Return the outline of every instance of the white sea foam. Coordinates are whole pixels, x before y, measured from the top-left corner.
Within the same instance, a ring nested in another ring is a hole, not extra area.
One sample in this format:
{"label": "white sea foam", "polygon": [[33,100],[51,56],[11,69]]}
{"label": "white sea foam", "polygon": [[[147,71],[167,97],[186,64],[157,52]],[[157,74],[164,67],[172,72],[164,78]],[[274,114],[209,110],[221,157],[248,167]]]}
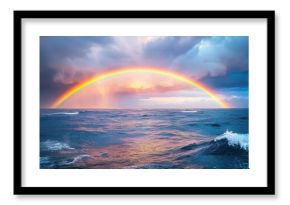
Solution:
{"label": "white sea foam", "polygon": [[48,140],[46,141],[41,143],[41,146],[45,149],[49,150],[50,151],[57,151],[65,149],[69,149],[70,150],[75,148],[70,147],[68,144],[56,141]]}
{"label": "white sea foam", "polygon": [[55,113],[49,113],[44,115],[77,115],[80,113],[78,112],[57,112]]}
{"label": "white sea foam", "polygon": [[66,165],[73,164],[81,160],[89,158],[93,158],[89,155],[83,154],[85,155],[81,155],[74,157],[74,159],[70,162],[65,163]]}
{"label": "white sea foam", "polygon": [[230,146],[238,145],[242,148],[246,150],[248,150],[248,142],[249,138],[248,134],[240,134],[232,132],[227,130],[225,133],[219,136],[214,139],[215,141],[223,139],[227,139]]}
{"label": "white sea foam", "polygon": [[195,113],[199,111],[191,110],[185,110],[180,112],[189,113]]}

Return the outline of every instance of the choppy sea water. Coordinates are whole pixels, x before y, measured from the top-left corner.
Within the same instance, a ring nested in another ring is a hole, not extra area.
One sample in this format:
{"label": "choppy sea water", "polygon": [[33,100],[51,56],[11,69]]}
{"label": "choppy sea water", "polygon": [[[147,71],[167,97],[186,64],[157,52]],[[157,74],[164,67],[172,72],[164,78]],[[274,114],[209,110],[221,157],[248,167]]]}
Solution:
{"label": "choppy sea water", "polygon": [[248,109],[227,109],[161,110],[87,110],[75,109],[71,110],[53,109],[41,109],[40,116],[40,168],[46,169],[158,169],[249,169],[248,160]]}

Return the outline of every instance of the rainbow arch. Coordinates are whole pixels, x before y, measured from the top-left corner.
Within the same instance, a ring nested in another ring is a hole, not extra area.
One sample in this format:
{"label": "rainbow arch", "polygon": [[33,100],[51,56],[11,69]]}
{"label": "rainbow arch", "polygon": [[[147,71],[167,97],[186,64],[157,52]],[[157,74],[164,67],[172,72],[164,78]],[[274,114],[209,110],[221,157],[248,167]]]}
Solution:
{"label": "rainbow arch", "polygon": [[220,106],[224,108],[228,108],[231,106],[226,101],[219,96],[217,92],[205,85],[198,81],[189,78],[181,74],[174,72],[165,70],[158,68],[133,67],[128,68],[118,69],[99,74],[98,74],[88,79],[81,82],[67,90],[65,93],[55,100],[55,101],[51,106],[51,108],[57,108],[73,95],[75,94],[82,89],[90,85],[95,82],[105,80],[111,77],[128,74],[135,73],[148,73],[157,74],[173,78],[188,84],[199,89],[200,90],[204,92],[220,105]]}

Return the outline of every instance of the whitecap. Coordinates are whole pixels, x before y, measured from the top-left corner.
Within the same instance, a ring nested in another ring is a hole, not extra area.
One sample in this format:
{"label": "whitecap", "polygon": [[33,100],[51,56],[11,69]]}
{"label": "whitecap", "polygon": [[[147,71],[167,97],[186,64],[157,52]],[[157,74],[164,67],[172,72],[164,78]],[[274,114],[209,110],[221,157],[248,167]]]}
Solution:
{"label": "whitecap", "polygon": [[71,162],[66,162],[65,165],[68,165],[73,164],[84,159],[93,158],[89,155],[85,154],[81,155],[79,155],[75,157],[74,158]]}
{"label": "whitecap", "polygon": [[228,140],[228,144],[231,146],[239,145],[242,149],[247,150],[248,150],[248,138],[249,138],[248,134],[241,134],[232,132],[227,130],[225,133],[215,138],[214,141],[217,141],[222,139],[226,139]]}
{"label": "whitecap", "polygon": [[191,110],[185,110],[180,112],[187,113],[195,113],[199,111]]}
{"label": "whitecap", "polygon": [[49,113],[44,115],[77,115],[80,113],[78,112],[57,112],[55,113]]}
{"label": "whitecap", "polygon": [[41,142],[41,148],[45,150],[53,151],[57,151],[66,149],[67,150],[71,150],[75,148],[70,147],[68,144],[56,141],[48,140],[44,142]]}

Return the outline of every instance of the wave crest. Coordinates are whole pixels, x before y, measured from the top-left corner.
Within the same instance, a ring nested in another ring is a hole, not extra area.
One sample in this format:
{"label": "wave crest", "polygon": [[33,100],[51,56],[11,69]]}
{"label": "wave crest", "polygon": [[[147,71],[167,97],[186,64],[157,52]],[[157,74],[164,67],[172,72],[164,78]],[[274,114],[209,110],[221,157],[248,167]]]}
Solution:
{"label": "wave crest", "polygon": [[90,155],[84,154],[83,155],[79,155],[73,158],[73,160],[69,162],[66,162],[65,165],[69,165],[74,164],[82,160],[84,160],[92,158]]}
{"label": "wave crest", "polygon": [[55,113],[48,113],[43,115],[77,115],[80,113],[78,112],[57,112]]}
{"label": "wave crest", "polygon": [[50,151],[68,150],[70,150],[75,149],[71,147],[68,145],[69,144],[63,143],[56,141],[46,140],[48,141],[42,142],[41,141],[41,145],[42,149]]}
{"label": "wave crest", "polygon": [[248,134],[241,134],[232,132],[227,130],[225,133],[219,136],[214,139],[215,142],[221,140],[226,139],[228,141],[228,145],[233,146],[240,146],[242,149],[247,150],[248,150],[249,145],[247,144],[249,143],[248,140],[249,137]]}

